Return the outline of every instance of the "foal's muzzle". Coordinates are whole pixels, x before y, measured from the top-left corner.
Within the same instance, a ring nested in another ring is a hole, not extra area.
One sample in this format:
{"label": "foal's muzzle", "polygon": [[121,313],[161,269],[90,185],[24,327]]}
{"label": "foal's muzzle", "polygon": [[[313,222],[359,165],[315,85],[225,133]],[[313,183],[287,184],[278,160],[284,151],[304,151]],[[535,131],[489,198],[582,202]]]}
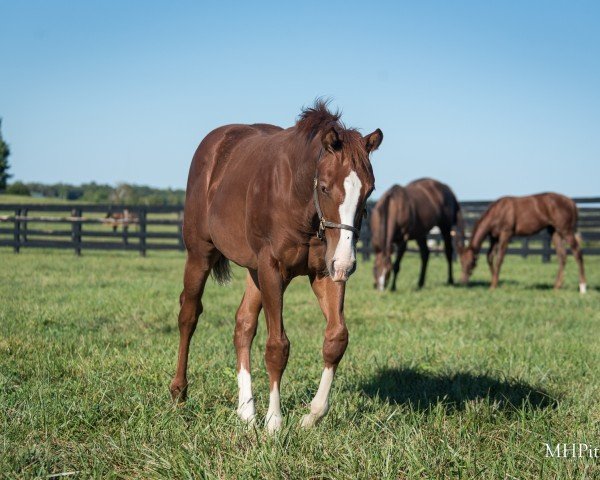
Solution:
{"label": "foal's muzzle", "polygon": [[331,276],[334,282],[346,282],[350,276],[356,269],[356,261],[354,260],[349,262],[333,259],[331,264],[330,271]]}

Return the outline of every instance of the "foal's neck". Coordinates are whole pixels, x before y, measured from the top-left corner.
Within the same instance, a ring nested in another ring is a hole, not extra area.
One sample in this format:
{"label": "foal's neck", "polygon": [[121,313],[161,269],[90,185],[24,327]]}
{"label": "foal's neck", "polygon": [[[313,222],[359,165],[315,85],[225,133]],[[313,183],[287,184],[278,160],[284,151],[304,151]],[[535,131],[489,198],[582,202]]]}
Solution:
{"label": "foal's neck", "polygon": [[482,217],[477,223],[474,228],[474,229],[469,247],[476,253],[480,251],[482,245],[490,230],[489,225],[489,218],[486,212]]}
{"label": "foal's neck", "polygon": [[292,171],[295,190],[304,200],[312,200],[313,183],[321,150],[321,142],[317,137],[308,142],[303,138],[296,140],[290,147],[288,154]]}

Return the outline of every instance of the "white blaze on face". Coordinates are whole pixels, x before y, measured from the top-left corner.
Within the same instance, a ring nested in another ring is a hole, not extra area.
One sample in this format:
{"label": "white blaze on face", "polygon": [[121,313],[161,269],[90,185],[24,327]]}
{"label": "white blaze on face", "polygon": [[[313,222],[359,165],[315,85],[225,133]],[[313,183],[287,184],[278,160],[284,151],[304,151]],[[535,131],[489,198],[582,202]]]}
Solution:
{"label": "white blaze on face", "polygon": [[378,281],[378,288],[380,291],[384,291],[385,289],[385,274],[383,273],[379,276]]}
{"label": "white blaze on face", "polygon": [[255,419],[255,411],[254,400],[252,395],[251,378],[250,373],[242,367],[237,376],[239,390],[238,405],[237,413],[241,420],[249,423],[253,423]]}
{"label": "white blaze on face", "polygon": [[[345,196],[343,201],[339,208],[340,223],[353,226],[361,190],[362,184],[356,172],[352,171],[344,180],[344,186]],[[334,253],[333,259],[336,271],[345,272],[353,267],[356,258],[353,238],[354,232],[340,228],[340,237]]]}

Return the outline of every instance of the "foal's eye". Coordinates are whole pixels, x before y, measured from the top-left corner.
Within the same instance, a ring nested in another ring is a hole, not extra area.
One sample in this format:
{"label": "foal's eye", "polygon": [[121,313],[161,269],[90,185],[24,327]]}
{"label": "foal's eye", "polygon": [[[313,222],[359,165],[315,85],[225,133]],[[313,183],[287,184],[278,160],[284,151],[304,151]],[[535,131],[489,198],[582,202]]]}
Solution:
{"label": "foal's eye", "polygon": [[328,195],[329,194],[329,190],[328,189],[325,185],[321,185],[321,191],[324,195]]}

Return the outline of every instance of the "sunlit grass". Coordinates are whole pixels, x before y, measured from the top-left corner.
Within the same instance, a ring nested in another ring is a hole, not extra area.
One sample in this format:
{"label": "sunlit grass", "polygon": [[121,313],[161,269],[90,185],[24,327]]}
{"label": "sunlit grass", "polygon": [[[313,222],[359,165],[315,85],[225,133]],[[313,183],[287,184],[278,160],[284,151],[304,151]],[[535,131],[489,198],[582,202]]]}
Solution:
{"label": "sunlit grass", "polygon": [[[16,256],[7,248],[0,250],[0,476],[43,477],[63,472],[79,472],[77,477],[176,478],[435,478],[439,477],[532,478],[591,478],[598,474],[598,459],[546,459],[544,443],[583,442],[599,445],[600,346],[596,336],[600,326],[600,258],[586,258],[589,292],[585,297],[578,294],[575,264],[570,257],[563,291],[551,291],[557,264],[542,264],[538,258],[508,258],[503,269],[501,289],[490,293],[488,267],[476,270],[471,288],[445,286],[445,261],[433,255],[425,289],[416,291],[418,261],[415,255],[405,256],[396,294],[372,291],[371,264],[362,263],[349,283],[345,308],[351,341],[334,383],[330,414],[315,430],[303,431],[297,427],[319,382],[324,321],[305,278],[295,279],[285,296],[285,325],[293,347],[281,390],[285,427],[279,436],[270,439],[261,428],[248,432],[236,419],[235,355],[232,340],[235,310],[242,296],[244,272],[236,268],[233,283],[221,288],[210,280],[203,301],[205,309],[193,341],[190,362],[190,398],[186,405],[176,409],[169,400],[168,385],[174,370],[178,335],[176,321],[184,257],[181,253],[149,252],[147,259],[131,253],[86,252],[78,259],[70,251],[27,250]],[[253,352],[254,391],[259,415],[267,413],[268,383],[262,357],[266,334],[262,317]]]}

